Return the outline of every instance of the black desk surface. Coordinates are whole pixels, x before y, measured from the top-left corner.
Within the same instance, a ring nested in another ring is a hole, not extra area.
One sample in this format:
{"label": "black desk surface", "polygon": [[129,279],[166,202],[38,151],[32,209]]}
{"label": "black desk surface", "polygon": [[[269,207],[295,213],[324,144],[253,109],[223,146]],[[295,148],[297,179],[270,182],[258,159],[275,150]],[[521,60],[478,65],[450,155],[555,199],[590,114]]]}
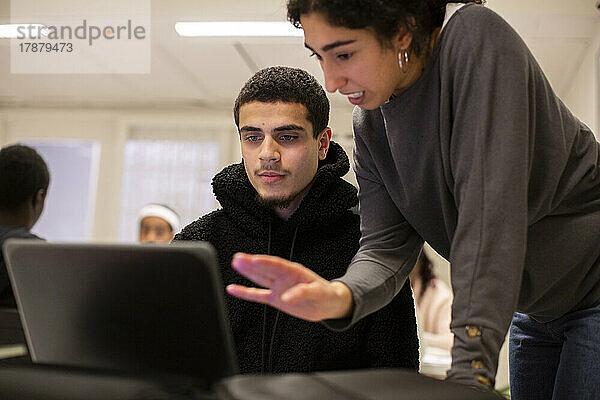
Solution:
{"label": "black desk surface", "polygon": [[403,400],[499,400],[499,396],[491,392],[483,392],[464,386],[427,377],[411,371],[392,369],[340,371],[310,374],[288,374],[272,376],[237,376],[225,379],[217,385],[217,398],[224,400],[314,400],[318,399],[337,400]]}

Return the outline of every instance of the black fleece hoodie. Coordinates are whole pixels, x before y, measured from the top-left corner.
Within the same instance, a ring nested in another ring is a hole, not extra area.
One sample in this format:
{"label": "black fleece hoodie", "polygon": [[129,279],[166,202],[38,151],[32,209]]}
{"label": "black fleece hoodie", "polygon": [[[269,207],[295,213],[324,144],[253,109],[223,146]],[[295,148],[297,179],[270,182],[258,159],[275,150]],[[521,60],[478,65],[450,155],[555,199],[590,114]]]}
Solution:
{"label": "black fleece hoodie", "polygon": [[[339,145],[332,142],[326,159],[321,162],[310,189],[293,215],[286,221],[280,218],[270,209],[259,204],[256,199],[257,193],[249,181],[242,163],[228,166],[215,176],[212,183],[214,192],[223,208],[208,214],[187,226],[173,240],[202,240],[210,242],[217,250],[223,283],[254,285],[231,269],[231,260],[234,253],[272,254],[301,263],[328,280],[344,274],[349,263],[359,247],[359,218],[351,209],[357,205],[356,188],[341,178],[349,169],[348,157]],[[226,294],[226,302],[241,372],[246,373],[273,372],[299,372],[376,367],[400,367],[416,370],[418,366],[418,345],[413,298],[409,285],[405,286],[389,305],[365,318],[346,331],[335,332],[318,323],[312,323],[295,318],[264,305],[243,301]]]}

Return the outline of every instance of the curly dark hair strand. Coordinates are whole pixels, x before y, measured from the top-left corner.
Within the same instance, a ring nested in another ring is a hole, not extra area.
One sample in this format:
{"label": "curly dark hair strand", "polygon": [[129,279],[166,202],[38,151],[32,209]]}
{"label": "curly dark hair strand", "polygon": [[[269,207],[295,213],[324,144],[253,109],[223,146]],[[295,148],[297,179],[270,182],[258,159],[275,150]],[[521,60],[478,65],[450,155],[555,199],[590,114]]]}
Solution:
{"label": "curly dark hair strand", "polygon": [[360,0],[287,0],[287,15],[290,22],[297,28],[301,28],[300,16],[314,12],[321,13],[331,25],[355,29],[372,29],[382,46],[389,46],[390,41],[398,32],[400,27],[406,27],[413,35],[411,50],[415,55],[420,56],[424,51],[428,51],[428,44],[432,34],[437,27],[441,27],[444,18],[446,5],[450,3],[472,3],[483,4],[486,0]]}

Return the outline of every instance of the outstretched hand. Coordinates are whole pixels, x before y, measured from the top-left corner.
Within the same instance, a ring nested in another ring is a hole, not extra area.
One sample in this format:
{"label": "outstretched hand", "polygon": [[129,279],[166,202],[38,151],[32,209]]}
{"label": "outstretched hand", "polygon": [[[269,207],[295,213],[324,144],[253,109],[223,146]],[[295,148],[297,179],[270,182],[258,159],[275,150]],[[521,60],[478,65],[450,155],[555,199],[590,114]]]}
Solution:
{"label": "outstretched hand", "polygon": [[279,257],[264,255],[253,255],[238,253],[233,257],[232,266],[236,271],[264,288],[256,288],[233,284],[227,286],[226,290],[230,294],[245,300],[261,303],[268,304],[286,313],[299,318],[314,322],[326,319],[336,319],[349,317],[352,311],[352,295],[349,288],[341,282],[329,282],[311,270],[298,263],[292,262]]}

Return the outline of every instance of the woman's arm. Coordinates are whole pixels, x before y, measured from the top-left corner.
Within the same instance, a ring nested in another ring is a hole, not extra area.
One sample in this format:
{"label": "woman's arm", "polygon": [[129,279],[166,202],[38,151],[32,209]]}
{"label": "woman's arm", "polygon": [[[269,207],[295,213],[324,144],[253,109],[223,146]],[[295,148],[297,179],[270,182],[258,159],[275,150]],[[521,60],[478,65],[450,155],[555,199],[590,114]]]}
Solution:
{"label": "woman's arm", "polygon": [[347,285],[352,292],[354,301],[354,310],[350,320],[330,323],[330,327],[340,329],[347,327],[369,314],[388,304],[404,285],[423,245],[423,240],[406,220],[391,198],[381,179],[367,145],[362,139],[362,135],[370,135],[369,129],[375,129],[363,112],[355,112],[354,118],[355,128],[354,167],[359,187],[359,205],[361,221],[361,233],[360,246],[346,273],[339,281]]}
{"label": "woman's arm", "polygon": [[482,7],[472,6],[461,9],[446,28],[447,44],[441,51],[442,93],[450,93],[451,103],[441,105],[453,109],[452,133],[449,154],[454,183],[452,189],[458,211],[458,219],[451,246],[450,259],[454,295],[452,329],[455,336],[449,378],[467,384],[493,386],[499,351],[518,301],[527,245],[528,219],[528,188],[530,175],[531,145],[535,135],[537,97],[555,99],[552,92],[541,91],[543,76],[524,43],[509,25],[493,12]]}

